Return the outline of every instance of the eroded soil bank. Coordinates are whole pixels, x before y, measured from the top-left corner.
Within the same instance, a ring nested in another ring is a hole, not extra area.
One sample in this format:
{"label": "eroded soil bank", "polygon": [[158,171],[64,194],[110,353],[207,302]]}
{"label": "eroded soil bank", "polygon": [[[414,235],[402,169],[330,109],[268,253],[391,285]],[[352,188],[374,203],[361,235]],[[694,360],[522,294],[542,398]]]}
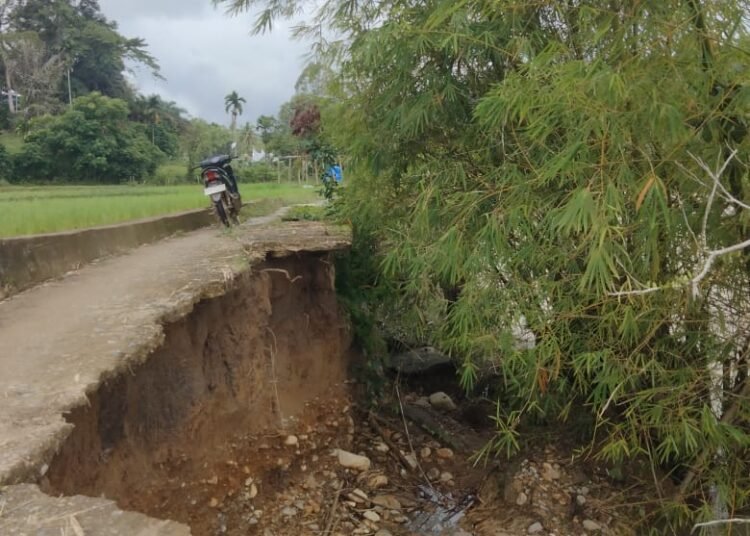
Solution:
{"label": "eroded soil bank", "polygon": [[48,468],[40,485],[49,493],[102,495],[115,500],[122,508],[191,523],[195,534],[212,534],[203,521],[192,519],[189,506],[166,510],[163,501],[173,499],[173,486],[212,472],[211,467],[233,450],[232,439],[245,432],[287,429],[317,395],[345,394],[350,337],[336,300],[330,254],[305,253],[263,262],[240,276],[226,295],[200,302],[189,315],[165,328],[165,342],[141,365],[109,381],[89,396],[90,404],[72,411],[66,418],[76,426]]}

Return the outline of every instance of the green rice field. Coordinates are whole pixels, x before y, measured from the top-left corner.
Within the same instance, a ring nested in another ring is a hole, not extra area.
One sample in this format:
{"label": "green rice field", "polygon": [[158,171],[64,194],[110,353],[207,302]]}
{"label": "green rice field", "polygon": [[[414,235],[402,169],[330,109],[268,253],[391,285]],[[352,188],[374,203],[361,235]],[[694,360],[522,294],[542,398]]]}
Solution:
{"label": "green rice field", "polygon": [[[0,237],[8,237],[78,229],[156,216],[209,206],[209,202],[203,194],[201,184],[192,185],[162,186],[119,185],[115,186],[0,186]],[[304,188],[295,184],[256,183],[239,185],[244,202],[261,199],[275,199],[287,204],[305,203],[319,199],[315,189]]]}

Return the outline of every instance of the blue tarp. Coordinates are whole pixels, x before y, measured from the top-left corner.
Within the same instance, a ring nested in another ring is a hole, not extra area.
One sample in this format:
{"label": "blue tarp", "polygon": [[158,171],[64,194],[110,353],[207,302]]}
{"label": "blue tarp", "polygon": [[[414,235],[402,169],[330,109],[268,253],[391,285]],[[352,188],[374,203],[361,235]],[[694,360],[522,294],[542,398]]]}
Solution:
{"label": "blue tarp", "polygon": [[343,179],[342,169],[341,169],[340,165],[336,164],[328,168],[327,175],[332,178],[338,183],[341,183]]}

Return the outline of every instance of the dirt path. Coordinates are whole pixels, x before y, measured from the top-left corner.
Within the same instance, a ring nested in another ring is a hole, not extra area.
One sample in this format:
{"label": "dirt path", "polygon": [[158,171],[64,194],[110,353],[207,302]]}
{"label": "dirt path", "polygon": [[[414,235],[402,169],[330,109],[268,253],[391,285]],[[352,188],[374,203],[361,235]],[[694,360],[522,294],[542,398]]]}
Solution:
{"label": "dirt path", "polygon": [[270,249],[319,251],[343,248],[349,240],[345,233],[332,234],[320,224],[270,224],[281,216],[283,209],[269,216],[252,219],[232,231],[210,228],[139,248],[125,255],[92,264],[57,281],[34,288],[0,303],[0,484],[18,482],[46,470],[46,464],[71,427],[61,416],[67,411],[86,402],[86,393],[94,390],[103,380],[142,361],[163,339],[162,323],[184,316],[199,299],[223,293],[227,283],[253,259],[263,258]]}

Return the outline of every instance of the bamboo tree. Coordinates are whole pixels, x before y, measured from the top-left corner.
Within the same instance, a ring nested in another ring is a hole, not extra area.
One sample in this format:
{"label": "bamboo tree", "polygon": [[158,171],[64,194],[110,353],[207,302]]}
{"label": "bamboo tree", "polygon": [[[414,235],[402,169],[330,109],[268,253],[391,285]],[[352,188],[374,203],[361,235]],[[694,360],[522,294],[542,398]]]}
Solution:
{"label": "bamboo tree", "polygon": [[[413,338],[442,346],[461,362],[461,379],[467,390],[488,377],[510,402],[499,406],[499,432],[484,452],[490,456],[515,450],[523,422],[584,419],[592,435],[587,455],[621,465],[643,456],[654,468],[683,477],[680,493],[657,499],[674,532],[694,521],[712,521],[716,514],[706,495],[710,487],[731,514],[749,506],[750,403],[746,372],[750,286],[746,261],[749,141],[748,1],[617,0],[601,1],[438,0],[365,3],[327,0],[302,32],[312,36],[321,25],[332,29],[340,40],[315,48],[340,73],[330,92],[337,101],[322,112],[334,143],[352,160],[342,209],[378,261],[374,299],[386,295],[381,320],[398,322]],[[298,1],[227,0],[220,3],[236,10],[259,6],[258,30],[296,12]],[[722,365],[721,418],[715,413],[716,378],[708,372]]]}

